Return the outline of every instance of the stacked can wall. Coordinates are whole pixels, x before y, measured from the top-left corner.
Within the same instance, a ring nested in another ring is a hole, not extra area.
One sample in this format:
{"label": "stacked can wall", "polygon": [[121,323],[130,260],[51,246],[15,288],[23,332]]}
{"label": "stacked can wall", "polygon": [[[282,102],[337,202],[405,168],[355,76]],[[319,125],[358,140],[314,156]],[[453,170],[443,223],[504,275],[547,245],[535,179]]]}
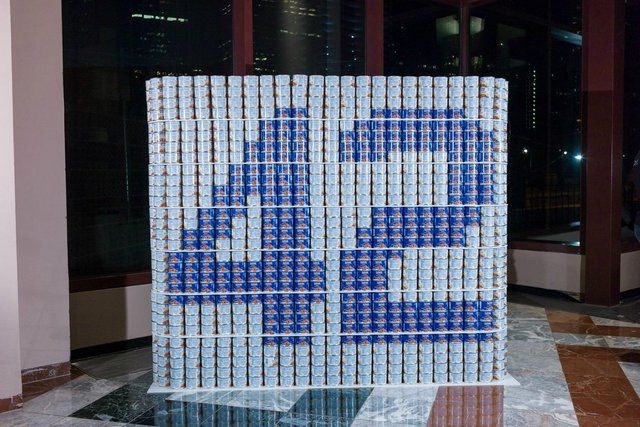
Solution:
{"label": "stacked can wall", "polygon": [[238,388],[487,382],[504,379],[506,350],[506,253],[507,81],[488,77],[276,76],[208,76],[155,78],[147,82],[150,160],[150,210],[152,257],[153,365],[155,385],[176,388]]}

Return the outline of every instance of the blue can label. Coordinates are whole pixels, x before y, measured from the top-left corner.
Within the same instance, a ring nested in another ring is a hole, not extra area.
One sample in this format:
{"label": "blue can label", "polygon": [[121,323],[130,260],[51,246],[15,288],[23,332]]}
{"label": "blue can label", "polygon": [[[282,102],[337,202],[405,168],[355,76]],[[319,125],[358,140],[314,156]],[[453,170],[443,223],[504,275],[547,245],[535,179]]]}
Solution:
{"label": "blue can label", "polygon": [[463,303],[464,311],[467,312],[473,312],[475,313],[478,309],[479,305],[477,300],[465,300]]}
{"label": "blue can label", "polygon": [[479,341],[487,343],[489,343],[493,342],[493,334],[489,333],[479,333],[478,336]]}
{"label": "blue can label", "polygon": [[225,275],[220,273],[216,273],[216,277],[215,290],[217,292],[230,292],[231,290],[231,282],[229,277],[228,276],[228,272],[226,276]]}
{"label": "blue can label", "polygon": [[418,321],[422,322],[431,323],[433,322],[435,317],[433,312],[419,312],[418,311],[417,316]]}
{"label": "blue can label", "polygon": [[479,325],[478,329],[481,331],[488,331],[493,329],[494,325],[493,326],[493,321],[481,321],[483,320],[479,321]]}
{"label": "blue can label", "polygon": [[357,261],[354,259],[349,259],[343,258],[340,263],[341,267],[341,271],[355,272],[356,268]]}
{"label": "blue can label", "polygon": [[419,319],[417,325],[417,327],[418,331],[427,332],[434,331],[434,327],[433,320],[425,319]]}
{"label": "blue can label", "polygon": [[183,280],[185,285],[191,285],[189,286],[197,285],[199,281],[198,273],[194,272],[190,273],[184,273],[183,276]]}
{"label": "blue can label", "polygon": [[448,321],[444,320],[434,320],[434,322],[433,327],[434,331],[443,332],[445,332],[449,330],[449,328]]}
{"label": "blue can label", "polygon": [[358,312],[356,319],[358,324],[365,325],[369,330],[371,329],[372,321],[372,315],[369,311],[369,313],[362,313]]}
{"label": "blue can label", "polygon": [[449,343],[453,344],[457,344],[462,345],[464,341],[464,335],[462,334],[451,334],[449,337]]}
{"label": "blue can label", "polygon": [[435,222],[436,222],[435,218],[431,217],[422,217],[422,216],[418,218],[418,224],[419,228],[431,228],[435,226]]}
{"label": "blue can label", "polygon": [[449,237],[441,237],[439,236],[434,238],[434,246],[437,247],[449,247]]}
{"label": "blue can label", "polygon": [[445,301],[434,301],[432,302],[433,312],[438,313],[447,313],[448,311],[448,303]]}
{"label": "blue can label", "polygon": [[[394,236],[389,238],[389,247],[396,248],[402,248],[404,244],[404,239],[402,235],[402,231],[401,230],[397,230],[397,231],[398,232],[394,233]],[[390,253],[390,259],[392,256],[391,251]],[[392,253],[397,253],[397,250]]]}
{"label": "blue can label", "polygon": [[293,272],[289,272],[291,273],[280,273],[278,283],[278,290],[281,291],[289,292],[294,290],[294,287]]}
{"label": "blue can label", "polygon": [[465,334],[463,337],[463,341],[466,343],[477,343],[478,341],[478,334]]}
{"label": "blue can label", "polygon": [[479,190],[478,187],[478,175],[476,174],[465,173],[463,178],[465,194],[477,194]]}
{"label": "blue can label", "polygon": [[400,302],[389,302],[387,305],[388,312],[391,313],[399,314],[402,313],[402,303]]}
{"label": "blue can label", "polygon": [[480,195],[478,198],[478,203],[481,204],[491,204],[493,200],[491,195]]}
{"label": "blue can label", "polygon": [[211,272],[203,272],[199,274],[199,281],[201,285],[207,285],[215,283],[215,274],[212,270]]}
{"label": "blue can label", "polygon": [[493,320],[493,313],[492,311],[488,311],[480,310],[478,313],[478,318],[480,322],[492,322]]}
{"label": "blue can label", "polygon": [[431,301],[421,301],[417,303],[417,309],[420,314],[427,313],[432,313],[433,311],[433,302]]}
{"label": "blue can label", "polygon": [[[357,288],[357,282],[355,276],[355,272],[345,272],[344,278],[341,278],[341,288],[344,290],[356,290]],[[341,275],[342,277],[342,272]]]}
{"label": "blue can label", "polygon": [[483,153],[475,152],[467,152],[463,153],[463,161],[466,162],[475,162],[490,161],[490,155],[487,155]]}
{"label": "blue can label", "polygon": [[270,288],[274,288],[274,291],[277,281],[277,272],[268,271],[264,271],[263,274],[263,283],[266,291]]}
{"label": "blue can label", "polygon": [[370,288],[371,274],[371,273],[370,269],[358,269],[356,272],[356,278],[358,285],[359,290],[367,290],[362,288]]}
{"label": "blue can label", "polygon": [[473,197],[477,198],[479,194],[479,186],[474,184],[475,185],[465,185],[463,186],[463,190],[466,196],[469,197]]}
{"label": "blue can label", "polygon": [[341,261],[355,261],[356,259],[356,251],[352,250],[346,250],[342,252],[342,257]]}
{"label": "blue can label", "polygon": [[449,301],[448,304],[448,308],[449,312],[461,313],[464,311],[463,308],[463,302],[461,301]]}
{"label": "blue can label", "polygon": [[169,305],[176,306],[182,306],[183,304],[183,300],[184,300],[182,296],[178,296],[173,295],[169,296]]}
{"label": "blue can label", "polygon": [[373,247],[378,248],[386,248],[388,245],[388,235],[386,227],[383,229],[375,229],[373,230],[374,234],[373,241]]}
{"label": "blue can label", "polygon": [[[353,334],[357,332],[356,328],[356,324],[355,321],[352,323],[347,323],[343,320],[341,329],[343,334],[344,333],[349,334]],[[354,339],[352,338],[354,337],[344,337],[343,335],[342,340],[343,342]]]}
{"label": "blue can label", "polygon": [[198,231],[196,230],[183,230],[183,242],[197,242],[198,238]]}
{"label": "blue can label", "polygon": [[449,209],[446,207],[437,207],[433,208],[434,217],[437,218],[448,218],[449,216]]}
{"label": "blue can label", "polygon": [[387,210],[383,207],[373,207],[372,210],[372,216],[374,219],[377,218],[387,218]]}
{"label": "blue can label", "polygon": [[450,231],[448,226],[438,226],[434,228],[434,238],[437,239],[448,239],[449,237],[449,231]]}
{"label": "blue can label", "polygon": [[295,279],[296,289],[301,290],[303,290],[308,289],[309,285],[309,273],[306,271],[297,271],[294,273]]}
{"label": "blue can label", "polygon": [[464,127],[466,130],[473,131],[477,132],[479,129],[479,123],[481,123],[477,120],[468,120],[464,122]]}
{"label": "blue can label", "polygon": [[311,271],[311,266],[308,253],[303,251],[300,251],[295,253],[295,269],[298,271],[307,271],[307,272]]}
{"label": "blue can label", "polygon": [[386,269],[387,252],[384,250],[374,250],[372,251],[371,251],[373,263],[373,266],[374,270],[380,268],[376,266],[382,265],[383,267],[381,268]]}
{"label": "blue can label", "polygon": [[342,303],[356,303],[356,294],[354,293],[342,293],[340,297]]}
{"label": "blue can label", "polygon": [[418,216],[410,218],[405,218],[404,221],[404,228],[409,229],[417,229],[420,225],[420,223],[417,217]]}
{"label": "blue can label", "polygon": [[494,301],[492,300],[487,300],[489,301],[484,300],[480,300],[482,301],[479,301],[479,309],[483,311],[490,311],[494,310]]}
{"label": "blue can label", "polygon": [[268,314],[273,315],[278,313],[278,299],[276,294],[263,294],[262,298],[263,304],[263,312],[266,316]]}
{"label": "blue can label", "polygon": [[167,258],[167,262],[170,263],[180,264],[183,262],[184,256],[189,254],[187,254],[179,252],[169,252]]}
{"label": "blue can label", "polygon": [[440,228],[449,227],[449,217],[448,215],[446,216],[439,216],[435,218],[434,222],[434,226]]}
{"label": "blue can label", "polygon": [[464,326],[465,330],[478,330],[479,328],[479,322],[476,317],[471,316],[467,317],[465,315]]}
{"label": "blue can label", "polygon": [[419,342],[422,344],[430,344],[434,342],[434,336],[432,335],[420,335],[419,338]]}
{"label": "blue can label", "polygon": [[449,234],[452,239],[460,239],[464,237],[464,225],[459,225],[457,226],[451,226],[449,230],[450,230]]}
{"label": "blue can label", "polygon": [[168,273],[168,280],[167,278],[168,283],[169,291],[174,293],[183,292],[184,286],[183,273]]}
{"label": "blue can label", "polygon": [[450,312],[448,315],[448,319],[450,327],[453,330],[459,331],[463,330],[464,317],[462,312]]}
{"label": "blue can label", "polygon": [[403,208],[399,207],[390,207],[388,208],[387,209],[387,216],[390,218],[398,218],[401,222],[403,215]]}
{"label": "blue can label", "polygon": [[403,318],[403,322],[405,329],[417,330],[418,318],[415,313],[403,313],[402,318]]}
{"label": "blue can label", "polygon": [[382,314],[386,315],[387,311],[387,305],[386,298],[382,301],[378,301],[374,300],[375,301],[371,303],[372,312]]}
{"label": "blue can label", "polygon": [[[372,289],[376,290],[385,289],[387,281],[386,282],[386,277],[384,272],[373,272],[372,274],[371,285]],[[373,298],[381,298],[380,293],[376,293],[376,296]]]}
{"label": "blue can label", "polygon": [[231,304],[231,299],[229,295],[217,295],[216,298],[216,304],[221,305],[227,305]]}
{"label": "blue can label", "polygon": [[284,255],[288,252],[280,252],[280,256],[278,262],[278,268],[279,272],[290,272],[294,271],[295,263],[293,259],[290,259],[292,258]]}
{"label": "blue can label", "polygon": [[265,272],[277,272],[278,268],[278,263],[277,259],[272,259],[277,257],[274,257],[278,254],[274,252],[265,252],[264,254],[269,256],[268,260],[263,261],[262,264],[262,270]]}
{"label": "blue can label", "polygon": [[372,312],[372,308],[370,296],[369,294],[358,294],[357,304],[356,305],[356,309],[358,313],[370,313]]}
{"label": "blue can label", "polygon": [[372,280],[386,280],[386,270],[387,264],[386,253],[384,259],[373,259],[371,267],[373,273]]}
{"label": "blue can label", "polygon": [[396,332],[401,332],[402,330],[402,314],[400,313],[391,313],[387,315],[387,327],[389,331]]}

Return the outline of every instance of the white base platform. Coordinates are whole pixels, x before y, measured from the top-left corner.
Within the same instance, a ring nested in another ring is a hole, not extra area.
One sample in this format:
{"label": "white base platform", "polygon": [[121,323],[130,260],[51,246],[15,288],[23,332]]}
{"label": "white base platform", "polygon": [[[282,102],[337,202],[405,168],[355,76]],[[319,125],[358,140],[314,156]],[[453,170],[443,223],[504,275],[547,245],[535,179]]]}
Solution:
{"label": "white base platform", "polygon": [[454,386],[518,386],[521,384],[512,376],[508,373],[504,379],[499,381],[483,382],[444,383],[416,384],[399,384],[369,385],[347,385],[329,386],[325,385],[319,386],[265,387],[238,387],[216,388],[175,389],[168,387],[163,387],[153,384],[148,388],[148,393],[152,394],[173,393],[213,392],[230,391],[259,390],[267,390],[272,391],[298,389],[306,390],[315,389],[329,389],[352,388],[408,388],[412,387],[417,388],[428,388]]}

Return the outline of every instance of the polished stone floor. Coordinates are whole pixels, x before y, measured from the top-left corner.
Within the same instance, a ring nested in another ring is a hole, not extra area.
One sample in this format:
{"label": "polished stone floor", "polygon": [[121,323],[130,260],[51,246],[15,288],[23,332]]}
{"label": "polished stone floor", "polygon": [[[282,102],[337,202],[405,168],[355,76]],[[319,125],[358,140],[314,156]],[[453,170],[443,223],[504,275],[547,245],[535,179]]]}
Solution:
{"label": "polished stone floor", "polygon": [[[48,385],[47,390],[31,390],[22,409],[0,415],[0,426],[41,426],[58,425],[81,426],[154,425],[320,426],[396,426],[419,425],[446,426],[607,426],[640,426],[640,326],[637,315],[626,307],[610,309],[591,307],[554,298],[511,292],[509,296],[509,343],[508,372],[519,382],[520,386],[419,387],[308,390],[212,392],[161,394],[146,394],[150,383],[150,350],[145,348],[87,359],[75,363],[72,376]],[[637,301],[625,302],[634,306]]]}

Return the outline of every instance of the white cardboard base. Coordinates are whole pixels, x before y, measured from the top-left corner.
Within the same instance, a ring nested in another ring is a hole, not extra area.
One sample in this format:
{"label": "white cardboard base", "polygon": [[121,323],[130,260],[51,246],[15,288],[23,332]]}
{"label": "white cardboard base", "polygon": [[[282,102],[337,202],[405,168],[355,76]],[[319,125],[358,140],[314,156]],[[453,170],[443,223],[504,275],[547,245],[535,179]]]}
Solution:
{"label": "white cardboard base", "polygon": [[395,384],[373,385],[357,385],[319,386],[265,387],[238,387],[216,388],[177,389],[159,386],[153,383],[148,390],[149,394],[172,393],[183,393],[188,394],[198,392],[211,392],[232,391],[255,390],[267,390],[271,391],[297,389],[309,390],[310,389],[328,389],[351,388],[394,388],[403,387],[426,388],[454,386],[519,386],[520,384],[512,375],[506,374],[505,378],[499,381],[483,382],[444,383],[416,384]]}

